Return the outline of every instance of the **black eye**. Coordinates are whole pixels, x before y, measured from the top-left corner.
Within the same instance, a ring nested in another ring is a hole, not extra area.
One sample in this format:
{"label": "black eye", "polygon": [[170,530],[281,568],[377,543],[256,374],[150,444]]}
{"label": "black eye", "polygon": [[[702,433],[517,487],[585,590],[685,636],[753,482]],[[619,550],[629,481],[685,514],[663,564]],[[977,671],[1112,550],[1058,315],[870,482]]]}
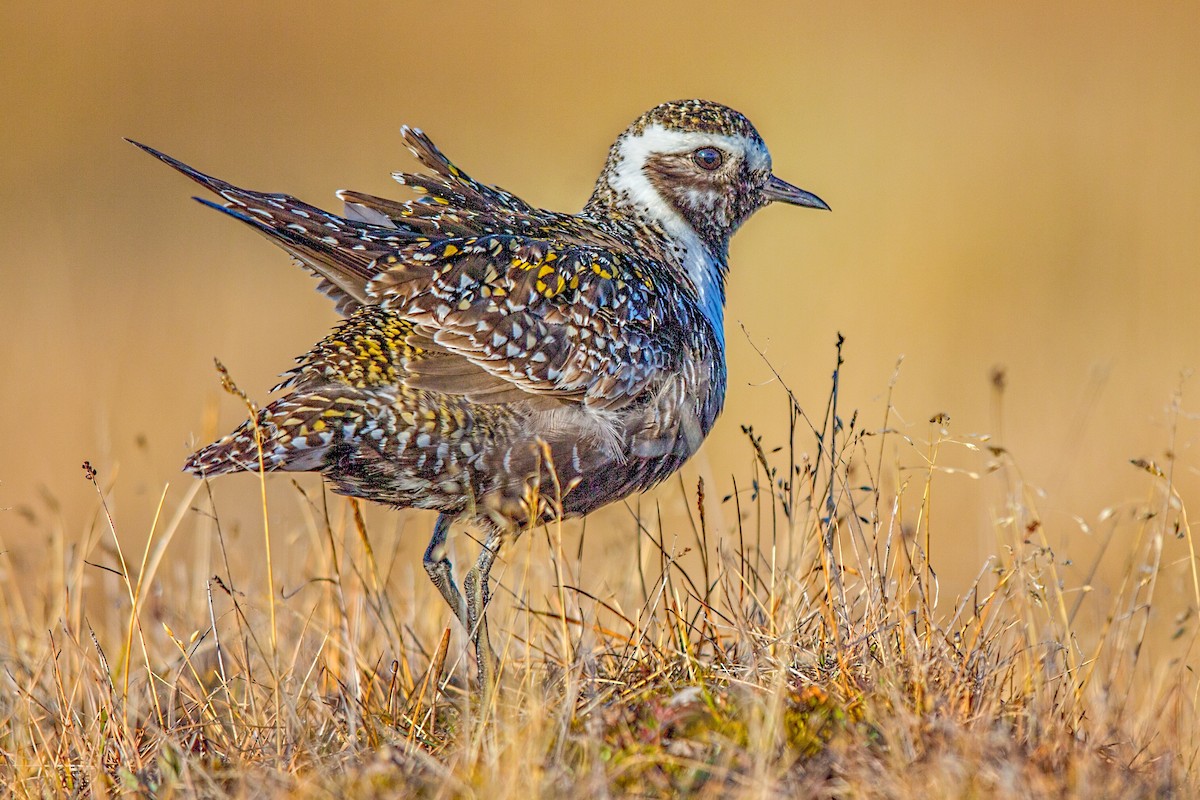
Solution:
{"label": "black eye", "polygon": [[724,159],[724,155],[720,149],[709,147],[697,149],[693,154],[693,160],[696,165],[707,171],[713,171],[720,167]]}

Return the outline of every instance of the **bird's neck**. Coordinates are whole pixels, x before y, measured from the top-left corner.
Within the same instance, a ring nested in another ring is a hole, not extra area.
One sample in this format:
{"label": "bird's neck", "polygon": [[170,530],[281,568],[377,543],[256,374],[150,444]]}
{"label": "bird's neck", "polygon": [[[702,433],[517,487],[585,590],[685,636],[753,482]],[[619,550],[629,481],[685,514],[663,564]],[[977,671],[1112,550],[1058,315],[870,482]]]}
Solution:
{"label": "bird's neck", "polygon": [[697,306],[711,327],[720,348],[724,352],[724,309],[726,293],[725,282],[727,271],[726,253],[713,254],[701,238],[691,231],[690,238],[674,238],[671,244],[683,266],[684,272],[695,290]]}
{"label": "bird's neck", "polygon": [[697,307],[711,327],[718,343],[724,351],[724,309],[728,251],[728,237],[716,242],[706,241],[673,206],[664,200],[640,171],[632,175],[610,166],[601,177],[583,213],[588,219],[618,224],[628,232],[635,246],[653,245],[667,266],[694,296]]}

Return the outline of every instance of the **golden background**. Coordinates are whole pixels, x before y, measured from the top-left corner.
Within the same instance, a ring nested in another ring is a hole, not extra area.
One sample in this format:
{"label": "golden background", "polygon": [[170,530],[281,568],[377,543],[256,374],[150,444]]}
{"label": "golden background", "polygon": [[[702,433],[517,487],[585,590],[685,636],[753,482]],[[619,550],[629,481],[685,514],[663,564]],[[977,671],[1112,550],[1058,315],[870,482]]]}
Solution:
{"label": "golden background", "polygon": [[[823,414],[838,331],[847,335],[841,397],[843,418],[859,409],[860,427],[879,428],[894,362],[905,356],[893,399],[904,433],[928,439],[930,415],[947,412],[952,436],[989,433],[1015,457],[1025,479],[1046,491],[1038,507],[1061,541],[1107,507],[1147,497],[1147,476],[1127,462],[1175,451],[1185,499],[1197,489],[1195,381],[1184,384],[1183,415],[1174,442],[1167,407],[1184,371],[1200,364],[1200,7],[1193,4],[998,4],[664,3],[547,4],[226,2],[151,4],[9,4],[0,7],[0,210],[2,214],[3,432],[0,441],[0,548],[17,554],[97,526],[96,495],[79,470],[84,458],[98,466],[123,538],[144,540],[164,484],[175,503],[191,479],[177,472],[192,444],[235,425],[244,411],[220,390],[211,359],[219,355],[243,389],[263,401],[274,378],[336,321],[332,306],[284,254],[238,224],[187,199],[200,189],[120,140],[129,135],[244,187],[287,192],[334,210],[337,187],[403,197],[387,174],[414,166],[396,133],[403,122],[422,127],[465,171],[545,207],[574,211],[585,202],[611,141],[642,111],[662,101],[700,95],[748,114],[771,147],[778,175],[825,198],[832,215],[775,206],[754,217],[734,240],[727,317],[731,387],[724,417],[687,476],[706,475],[717,499],[752,468],[740,424],[752,423],[770,446],[785,442],[785,398],[740,327],[767,356],[811,416]],[[951,474],[936,477],[934,538],[947,579],[972,577],[993,545],[994,478]],[[255,524],[257,481],[233,478],[214,485],[227,511]],[[948,446],[943,462],[983,472],[987,455]],[[998,403],[989,374],[1003,364],[1008,388]],[[411,545],[419,553],[428,519],[407,513],[422,529]],[[272,496],[287,494],[287,478],[275,478]],[[295,503],[274,504],[285,521]]]}

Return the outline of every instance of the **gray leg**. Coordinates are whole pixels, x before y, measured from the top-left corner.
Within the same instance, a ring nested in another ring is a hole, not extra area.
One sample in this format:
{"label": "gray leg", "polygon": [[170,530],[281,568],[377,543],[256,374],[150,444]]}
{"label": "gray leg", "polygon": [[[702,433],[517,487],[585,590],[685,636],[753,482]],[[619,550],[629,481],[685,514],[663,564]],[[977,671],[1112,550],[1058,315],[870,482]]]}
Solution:
{"label": "gray leg", "polygon": [[451,523],[451,518],[445,514],[440,514],[436,522],[433,534],[423,557],[423,564],[430,578],[463,626],[470,630],[466,604],[463,597],[453,579],[451,562],[447,556],[447,536]]}
{"label": "gray leg", "polygon": [[474,643],[481,696],[486,703],[495,685],[498,663],[498,659],[491,648],[486,619],[486,612],[489,599],[489,574],[501,543],[500,532],[494,531],[489,533],[474,567],[465,575],[464,586],[466,593],[466,627]]}

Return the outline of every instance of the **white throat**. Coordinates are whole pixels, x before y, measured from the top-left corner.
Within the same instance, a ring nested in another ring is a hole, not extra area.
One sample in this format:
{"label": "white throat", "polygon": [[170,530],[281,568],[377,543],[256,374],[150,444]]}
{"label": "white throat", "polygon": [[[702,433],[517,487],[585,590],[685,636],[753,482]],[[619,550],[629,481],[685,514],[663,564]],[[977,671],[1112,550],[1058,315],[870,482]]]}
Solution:
{"label": "white throat", "polygon": [[621,200],[636,208],[641,215],[657,223],[666,234],[697,293],[699,307],[712,328],[720,346],[724,349],[723,311],[725,298],[722,276],[724,254],[713,254],[688,222],[657,191],[643,171],[648,159],[652,154],[689,152],[706,146],[714,146],[748,159],[754,169],[764,163],[769,165],[769,156],[761,144],[741,136],[670,130],[659,124],[649,125],[641,134],[627,136],[618,144],[616,164],[609,178],[609,186]]}

